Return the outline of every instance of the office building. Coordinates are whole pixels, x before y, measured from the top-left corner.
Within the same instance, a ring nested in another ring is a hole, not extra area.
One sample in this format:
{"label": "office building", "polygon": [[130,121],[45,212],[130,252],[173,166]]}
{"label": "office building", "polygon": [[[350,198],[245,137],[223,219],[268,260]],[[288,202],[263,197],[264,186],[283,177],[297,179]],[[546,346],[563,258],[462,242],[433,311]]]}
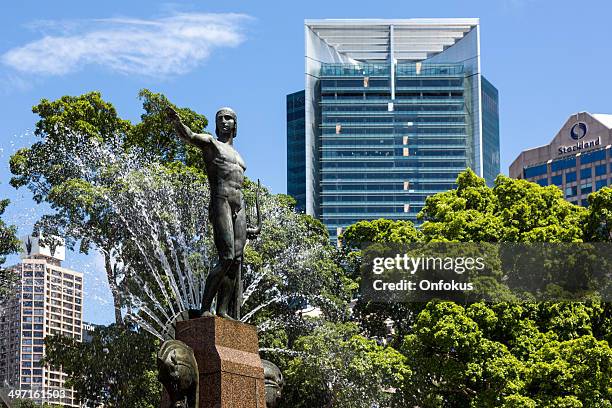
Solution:
{"label": "office building", "polygon": [[544,186],[555,185],[562,189],[566,199],[573,203],[584,206],[588,205],[587,198],[589,194],[606,186],[612,185],[612,158],[611,154],[612,136],[612,115],[606,114],[593,114],[586,112],[580,112],[569,117],[561,129],[548,145],[534,148],[521,152],[511,165],[509,173],[511,177],[532,181]]}
{"label": "office building", "polygon": [[10,268],[21,278],[17,286],[15,296],[0,306],[0,381],[6,390],[20,390],[20,394],[39,403],[46,402],[67,407],[79,407],[73,390],[65,387],[66,375],[57,369],[43,366],[41,360],[45,354],[44,338],[51,335],[60,335],[72,337],[78,341],[82,341],[83,274],[62,267],[61,263],[65,258],[65,249],[61,244],[52,249],[42,244],[39,238],[30,236],[24,239],[20,264]]}
{"label": "office building", "polygon": [[297,200],[296,209],[301,212],[305,212],[306,192],[306,184],[305,125],[304,99],[305,95],[305,91],[300,91],[287,96],[287,183],[288,189],[287,193]]}
{"label": "office building", "polygon": [[100,325],[99,325],[87,322],[83,322],[82,325],[83,329],[82,336],[82,342],[85,343],[91,343],[96,329],[104,326]]}
{"label": "office building", "polygon": [[457,174],[469,167],[492,184],[499,170],[498,92],[481,74],[480,57],[480,31],[478,19],[407,19],[403,20],[306,20],[305,25],[305,91],[287,96],[288,158],[288,192],[297,199],[299,208],[322,220],[334,241],[343,228],[358,221],[382,218],[415,221],[428,196],[454,188]]}

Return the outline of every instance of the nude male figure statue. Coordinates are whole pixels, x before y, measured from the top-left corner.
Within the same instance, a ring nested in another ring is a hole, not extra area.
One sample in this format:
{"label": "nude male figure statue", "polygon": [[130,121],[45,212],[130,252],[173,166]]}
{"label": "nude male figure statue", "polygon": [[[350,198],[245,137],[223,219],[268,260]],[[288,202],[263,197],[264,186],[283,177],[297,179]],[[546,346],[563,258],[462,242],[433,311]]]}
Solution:
{"label": "nude male figure statue", "polygon": [[217,139],[208,134],[195,133],[182,123],[176,111],[168,106],[166,112],[178,135],[185,142],[199,147],[203,154],[211,192],[209,215],[213,228],[214,240],[219,258],[218,262],[207,277],[200,314],[204,316],[212,316],[212,301],[217,295],[216,315],[233,319],[239,318],[239,305],[235,305],[230,312],[231,301],[240,302],[236,295],[239,291],[239,280],[243,251],[247,237],[247,226],[242,189],[246,167],[245,163],[233,146],[233,141],[236,136],[237,120],[235,112],[229,108],[223,108],[218,111],[215,118]]}

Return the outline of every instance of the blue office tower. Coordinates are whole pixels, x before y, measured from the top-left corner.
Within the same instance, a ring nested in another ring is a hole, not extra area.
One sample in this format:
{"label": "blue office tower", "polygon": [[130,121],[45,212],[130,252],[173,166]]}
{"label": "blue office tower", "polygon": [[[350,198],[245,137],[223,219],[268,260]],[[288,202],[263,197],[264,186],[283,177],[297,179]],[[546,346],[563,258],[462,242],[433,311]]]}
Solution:
{"label": "blue office tower", "polygon": [[306,165],[305,142],[305,133],[304,90],[287,95],[286,101],[287,121],[287,193],[295,198],[297,202],[296,207],[297,211],[304,212],[306,208]]}
{"label": "blue office tower", "polygon": [[[480,74],[479,39],[479,19],[411,19],[407,20],[308,20],[305,24],[306,46],[306,78],[303,99],[304,145],[295,140],[299,132],[289,125],[298,121],[294,105],[289,109],[290,101],[301,93],[288,95],[288,192],[300,201],[303,193],[306,212],[322,220],[334,241],[343,228],[358,221],[382,218],[415,221],[428,196],[454,188],[457,174],[469,167],[492,183],[499,170],[498,91]],[[296,177],[290,168],[303,165],[304,173]]]}

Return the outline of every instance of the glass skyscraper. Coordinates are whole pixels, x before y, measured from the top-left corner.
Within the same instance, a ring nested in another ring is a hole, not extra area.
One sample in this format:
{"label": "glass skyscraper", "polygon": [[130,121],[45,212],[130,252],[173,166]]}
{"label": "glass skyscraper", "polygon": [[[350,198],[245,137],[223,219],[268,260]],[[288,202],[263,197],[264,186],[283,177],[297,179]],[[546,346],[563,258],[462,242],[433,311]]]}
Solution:
{"label": "glass skyscraper", "polygon": [[[306,46],[306,80],[302,106],[292,102],[301,92],[287,96],[288,158],[288,192],[298,200],[298,206],[323,221],[334,240],[345,226],[360,220],[384,218],[416,221],[416,216],[423,206],[427,196],[454,188],[458,173],[469,167],[492,183],[499,170],[498,91],[480,74],[479,19],[410,19],[406,20],[307,20],[305,24]],[[301,135],[301,118],[297,112],[303,113],[303,144],[297,140]]]}
{"label": "glass skyscraper", "polygon": [[305,211],[306,195],[306,183],[305,176],[306,172],[305,157],[305,122],[304,103],[305,91],[300,91],[287,96],[287,176],[288,194],[294,197],[297,201],[296,210],[303,212]]}

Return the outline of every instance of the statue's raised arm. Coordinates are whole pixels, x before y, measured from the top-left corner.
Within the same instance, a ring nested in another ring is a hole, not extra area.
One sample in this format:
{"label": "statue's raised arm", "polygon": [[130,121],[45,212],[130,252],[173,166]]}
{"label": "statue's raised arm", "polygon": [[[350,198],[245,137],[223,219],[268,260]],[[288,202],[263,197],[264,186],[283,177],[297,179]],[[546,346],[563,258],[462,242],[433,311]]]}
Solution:
{"label": "statue's raised arm", "polygon": [[196,146],[202,148],[206,148],[213,140],[212,136],[207,134],[199,134],[194,132],[187,126],[182,122],[178,114],[172,107],[168,106],[165,110],[168,119],[173,125],[179,137],[185,142]]}

